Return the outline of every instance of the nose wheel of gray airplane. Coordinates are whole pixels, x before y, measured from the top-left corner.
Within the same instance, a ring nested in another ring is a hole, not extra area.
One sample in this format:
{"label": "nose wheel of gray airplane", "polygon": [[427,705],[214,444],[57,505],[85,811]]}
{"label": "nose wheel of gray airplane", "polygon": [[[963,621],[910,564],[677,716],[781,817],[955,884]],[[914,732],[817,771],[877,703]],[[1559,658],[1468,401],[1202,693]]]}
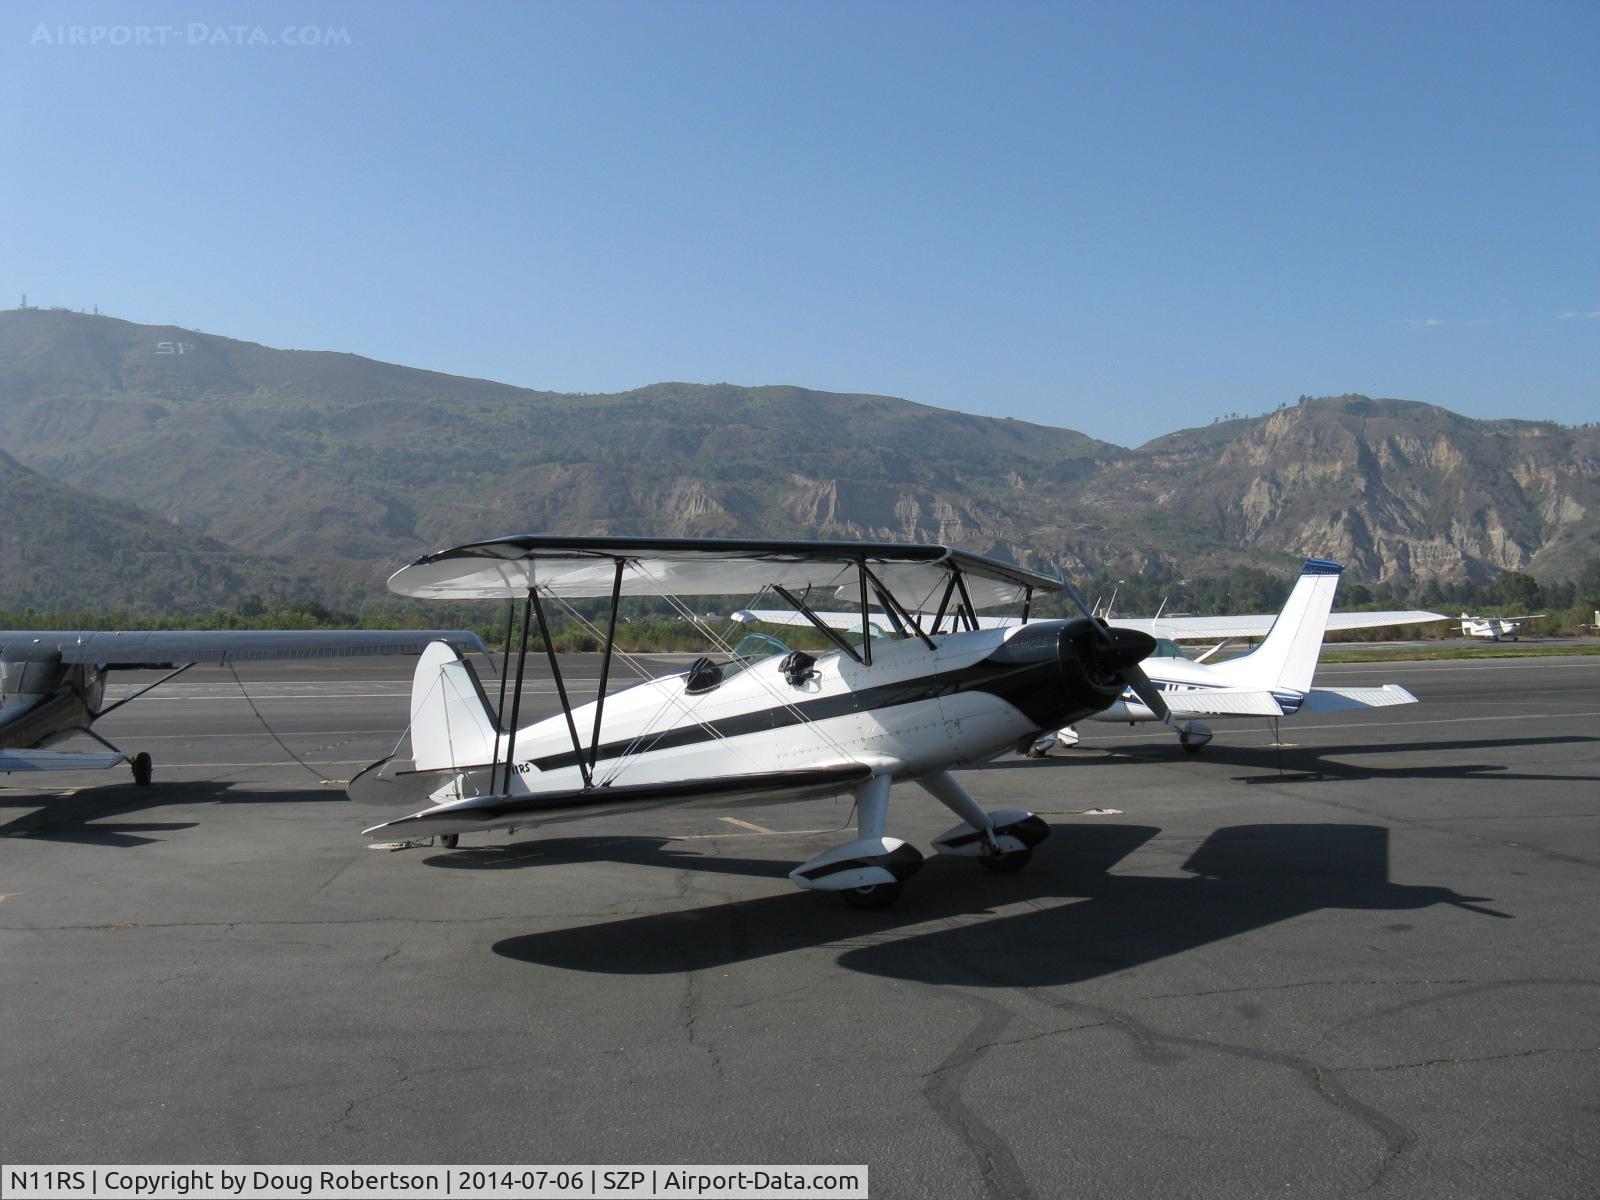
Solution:
{"label": "nose wheel of gray airplane", "polygon": [[150,786],[153,775],[153,761],[151,755],[147,752],[138,752],[131,760],[131,766],[135,785],[141,787]]}
{"label": "nose wheel of gray airplane", "polygon": [[885,883],[856,888],[844,889],[840,893],[851,906],[860,910],[875,911],[887,909],[898,899],[902,889],[901,883],[897,881],[892,883]]}

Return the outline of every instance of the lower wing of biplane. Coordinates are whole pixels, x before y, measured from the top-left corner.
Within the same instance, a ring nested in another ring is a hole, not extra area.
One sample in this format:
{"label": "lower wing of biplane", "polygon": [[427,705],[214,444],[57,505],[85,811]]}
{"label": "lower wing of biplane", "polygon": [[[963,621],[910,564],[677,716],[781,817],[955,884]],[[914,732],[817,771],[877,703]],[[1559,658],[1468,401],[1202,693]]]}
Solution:
{"label": "lower wing of biplane", "polygon": [[[986,812],[951,773],[951,768],[985,760],[1113,702],[1127,687],[1165,708],[1138,665],[1155,644],[1146,634],[1109,629],[1090,619],[1026,621],[1034,593],[1064,587],[1057,578],[947,547],[905,544],[526,535],[473,544],[424,557],[391,577],[391,590],[412,597],[509,601],[507,657],[498,704],[492,704],[470,666],[446,648],[431,649],[418,663],[412,694],[412,762],[377,763],[351,783],[352,799],[427,798],[429,806],[366,830],[388,840],[436,834],[449,846],[465,831],[532,826],[602,812],[643,811],[671,803],[746,803],[846,793],[856,800],[857,838],[797,867],[789,876],[801,888],[840,892],[857,907],[884,907],[924,862],[920,851],[885,831],[892,782],[914,781],[961,820],[933,843],[942,852],[973,857],[997,873],[1020,869],[1049,829],[1030,812]],[[620,601],[640,596],[669,600],[726,652],[609,692]],[[831,647],[813,654],[757,632],[727,646],[681,596],[749,597],[746,608],[765,594],[785,603]],[[552,611],[592,631],[602,648],[595,700],[576,704],[551,645]],[[530,634],[537,628],[561,712],[524,726],[520,711]],[[856,629],[834,629],[812,606],[846,599],[858,605]],[[1019,623],[1005,629],[981,629],[977,611],[1002,606],[1019,608]],[[602,629],[571,602],[609,599]],[[959,615],[960,632],[920,616],[930,611]],[[515,602],[522,601],[521,639],[512,665]]]}

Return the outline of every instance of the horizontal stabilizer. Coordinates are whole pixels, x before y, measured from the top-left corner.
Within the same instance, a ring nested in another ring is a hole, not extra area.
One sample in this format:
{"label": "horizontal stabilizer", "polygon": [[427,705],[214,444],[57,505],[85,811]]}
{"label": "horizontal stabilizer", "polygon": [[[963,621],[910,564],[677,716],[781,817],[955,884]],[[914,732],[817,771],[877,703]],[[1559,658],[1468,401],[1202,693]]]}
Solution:
{"label": "horizontal stabilizer", "polygon": [[1306,711],[1326,713],[1417,703],[1417,698],[1401,685],[1390,684],[1379,687],[1349,688],[1314,688],[1306,696],[1301,708]]}
{"label": "horizontal stabilizer", "polygon": [[51,771],[109,769],[126,763],[130,760],[124,754],[109,752],[60,752],[45,750],[0,750],[0,773],[17,773]]}
{"label": "horizontal stabilizer", "polygon": [[363,830],[366,835],[421,837],[474,831],[504,826],[536,824],[548,817],[569,817],[587,810],[635,809],[705,800],[730,801],[770,797],[779,794],[797,799],[834,794],[862,783],[873,774],[872,766],[849,763],[822,767],[645,784],[623,785],[533,793],[487,795],[455,800]]}
{"label": "horizontal stabilizer", "polygon": [[411,759],[391,757],[372,764],[355,775],[346,787],[346,795],[355,803],[392,808],[425,802],[443,787],[454,784],[459,792],[478,794],[490,792],[504,773],[504,764],[417,769]]}
{"label": "horizontal stabilizer", "polygon": [[1190,691],[1163,691],[1162,696],[1173,715],[1182,717],[1210,715],[1282,717],[1285,713],[1272,691],[1260,689],[1209,689]]}

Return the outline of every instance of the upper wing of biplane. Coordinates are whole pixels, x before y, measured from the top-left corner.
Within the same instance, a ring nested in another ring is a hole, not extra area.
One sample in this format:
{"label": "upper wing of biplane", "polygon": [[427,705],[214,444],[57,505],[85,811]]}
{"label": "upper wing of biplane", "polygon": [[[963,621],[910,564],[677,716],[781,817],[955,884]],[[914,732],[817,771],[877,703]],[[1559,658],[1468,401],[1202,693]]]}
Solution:
{"label": "upper wing of biplane", "polygon": [[432,642],[444,640],[461,651],[488,652],[478,634],[460,630],[257,630],[90,632],[21,630],[0,632],[0,655],[13,656],[32,653],[59,654],[61,663],[132,668],[193,664],[351,656],[418,655]]}
{"label": "upper wing of biplane", "polygon": [[816,595],[844,588],[852,600],[863,583],[862,569],[910,609],[940,604],[942,590],[952,586],[965,590],[957,601],[978,609],[1025,602],[1030,593],[1061,589],[1058,579],[996,560],[940,545],[863,542],[523,535],[464,545],[424,556],[392,575],[389,589],[403,595],[443,600],[520,598],[534,588],[547,595],[565,598],[680,595],[751,595],[769,587]]}

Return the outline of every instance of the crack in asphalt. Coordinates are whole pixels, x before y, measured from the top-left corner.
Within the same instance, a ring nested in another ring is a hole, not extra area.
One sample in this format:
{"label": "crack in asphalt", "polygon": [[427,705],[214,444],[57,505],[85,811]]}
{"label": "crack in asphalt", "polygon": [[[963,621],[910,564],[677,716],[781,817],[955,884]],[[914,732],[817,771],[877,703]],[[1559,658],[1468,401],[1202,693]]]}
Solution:
{"label": "crack in asphalt", "polygon": [[1240,1058],[1289,1069],[1307,1082],[1321,1099],[1378,1134],[1384,1141],[1385,1153],[1367,1190],[1378,1187],[1389,1170],[1416,1142],[1416,1136],[1407,1126],[1374,1106],[1357,1099],[1336,1080],[1330,1078],[1335,1069],[1300,1055],[1245,1046],[1213,1039],[1166,1033],[1127,1013],[1107,1006],[1074,1001],[1055,1001],[1042,997],[1031,997],[1055,1009],[1070,1009],[1101,1015],[1106,1023],[1128,1036],[1142,1053],[1159,1062],[1163,1056],[1157,1046],[1186,1048]]}
{"label": "crack in asphalt", "polygon": [[1417,1069],[1443,1065],[1466,1065],[1530,1057],[1551,1054],[1571,1054],[1576,1055],[1600,1052],[1600,1046],[1583,1046],[1579,1047],[1551,1047],[1463,1058],[1445,1057],[1430,1059],[1409,1063],[1332,1067],[1326,1070],[1341,1073],[1369,1073]]}
{"label": "crack in asphalt", "polygon": [[1361,1015],[1332,1026],[1328,1032],[1334,1033],[1362,1023],[1423,1006],[1499,990],[1525,987],[1556,986],[1600,987],[1600,980],[1555,977],[1481,982],[1467,981],[1472,984],[1459,990],[1417,998]]}
{"label": "crack in asphalt", "polygon": [[1323,987],[1432,986],[1446,986],[1481,983],[1486,981],[1467,979],[1434,980],[1428,979],[1395,979],[1345,980],[1311,980],[1272,985],[1254,985],[1187,992],[1161,993],[1138,997],[1142,1001],[1197,998],[1244,993],[1282,991],[1302,988]]}
{"label": "crack in asphalt", "polygon": [[961,1095],[962,1083],[982,1056],[1002,1040],[1000,1036],[1016,1017],[1013,1012],[997,1002],[972,993],[963,993],[961,999],[979,1008],[980,1016],[975,1026],[939,1065],[925,1075],[924,1095],[932,1111],[956,1134],[974,1157],[985,1194],[1007,1200],[1032,1200],[1033,1192],[1006,1138],[982,1120]]}
{"label": "crack in asphalt", "polygon": [[712,1071],[720,1078],[725,1076],[720,1052],[712,1041],[700,1035],[699,1029],[703,1014],[702,994],[696,971],[685,971],[685,993],[681,1008],[683,1025],[689,1046],[706,1052]]}
{"label": "crack in asphalt", "polygon": [[[1093,1024],[1111,1028],[1128,1038],[1142,1057],[1157,1064],[1182,1060],[1177,1049],[1189,1049],[1259,1062],[1288,1069],[1306,1082],[1320,1099],[1381,1137],[1385,1151],[1366,1190],[1378,1187],[1395,1164],[1416,1142],[1416,1136],[1406,1125],[1376,1107],[1357,1099],[1333,1076],[1333,1069],[1304,1057],[1209,1039],[1163,1032],[1136,1017],[1111,1006],[1042,996],[1039,991],[998,975],[982,963],[965,960],[941,951],[950,962],[983,980],[1057,1012],[1074,1012],[1098,1018]],[[967,1109],[954,1090],[936,1097],[929,1088],[929,1102],[979,1156],[980,1166],[990,1165],[983,1178],[991,1195],[1024,1197],[1032,1194],[1005,1141]],[[963,1079],[976,1057],[975,1051],[986,1042],[996,1042],[1013,1015],[996,1003],[964,992],[962,997],[1005,1013],[1005,1021],[986,1016],[947,1060]],[[998,1145],[1001,1155],[984,1156],[985,1145]],[[936,1100],[942,1100],[949,1115],[941,1109]]]}

